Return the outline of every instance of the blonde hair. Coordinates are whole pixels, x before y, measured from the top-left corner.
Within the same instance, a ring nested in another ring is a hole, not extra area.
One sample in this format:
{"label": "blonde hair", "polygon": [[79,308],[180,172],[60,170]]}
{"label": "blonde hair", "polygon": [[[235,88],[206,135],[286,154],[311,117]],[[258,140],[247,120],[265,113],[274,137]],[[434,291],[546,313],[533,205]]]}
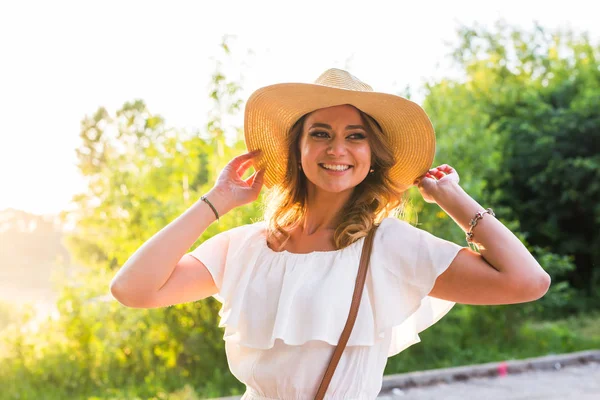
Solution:
{"label": "blonde hair", "polygon": [[[386,217],[399,215],[404,203],[404,191],[397,188],[389,177],[389,170],[396,162],[393,151],[390,150],[387,139],[377,122],[367,114],[358,109],[368,134],[371,154],[373,173],[369,173],[365,179],[355,187],[350,198],[335,217],[343,216],[334,233],[334,244],[337,249],[344,248],[367,234],[373,225],[380,222]],[[265,198],[265,218],[269,238],[276,238],[279,245],[278,250],[282,249],[291,236],[286,229],[292,227],[301,221],[306,214],[307,178],[299,169],[300,156],[299,145],[305,120],[310,113],[300,118],[290,130],[286,139],[286,146],[290,149],[284,181],[272,187]]]}

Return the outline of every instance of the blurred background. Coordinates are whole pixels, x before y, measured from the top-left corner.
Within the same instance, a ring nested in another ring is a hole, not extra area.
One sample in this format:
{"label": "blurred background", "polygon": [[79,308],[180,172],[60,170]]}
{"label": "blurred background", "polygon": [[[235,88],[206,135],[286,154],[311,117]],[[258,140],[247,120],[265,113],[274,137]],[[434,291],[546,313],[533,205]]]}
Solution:
{"label": "blurred background", "polygon": [[[328,67],[344,68],[379,91],[405,95],[425,107],[437,131],[436,164],[449,163],[459,171],[463,188],[516,232],[552,277],[552,289],[537,303],[480,307],[458,305],[440,322],[420,335],[423,342],[388,360],[386,374],[545,355],[600,348],[600,50],[600,29],[587,1],[529,1],[480,2],[406,1],[201,2],[197,1],[59,1],[0,1],[0,342],[0,399],[195,399],[243,393],[244,387],[228,371],[217,313],[221,305],[212,298],[162,309],[142,310],[124,308],[111,297],[107,287],[115,272],[141,244],[208,192],[224,163],[245,150],[242,133],[244,101],[255,88],[278,82],[312,82]],[[413,224],[464,246],[464,234],[437,206],[424,203],[412,189],[406,215]],[[261,216],[260,201],[229,213],[205,232],[195,245],[218,232],[256,220]]]}

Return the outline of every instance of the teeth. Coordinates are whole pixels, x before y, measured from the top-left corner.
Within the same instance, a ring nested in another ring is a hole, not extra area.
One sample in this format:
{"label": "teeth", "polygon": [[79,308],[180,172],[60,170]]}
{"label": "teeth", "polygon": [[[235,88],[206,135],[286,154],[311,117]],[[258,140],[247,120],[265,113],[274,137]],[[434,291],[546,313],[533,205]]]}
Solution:
{"label": "teeth", "polygon": [[332,170],[341,171],[347,170],[351,167],[347,165],[338,165],[322,164],[324,168]]}

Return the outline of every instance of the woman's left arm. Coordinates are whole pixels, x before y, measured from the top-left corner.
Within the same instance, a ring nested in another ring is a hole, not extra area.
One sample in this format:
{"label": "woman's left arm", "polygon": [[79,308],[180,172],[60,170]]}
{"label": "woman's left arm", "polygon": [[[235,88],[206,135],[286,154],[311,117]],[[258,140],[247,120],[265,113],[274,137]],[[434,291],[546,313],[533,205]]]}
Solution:
{"label": "woman's left arm", "polygon": [[[459,253],[450,266],[437,280],[430,295],[467,304],[509,304],[536,300],[546,293],[550,285],[550,277],[516,236],[496,218],[486,212],[473,229],[473,241],[477,246],[480,253],[465,249]],[[425,200],[430,203],[436,203],[467,233],[470,228],[470,222],[477,213],[486,210],[462,189],[458,183],[458,174],[449,165],[443,165],[430,171],[418,181],[418,187]]]}

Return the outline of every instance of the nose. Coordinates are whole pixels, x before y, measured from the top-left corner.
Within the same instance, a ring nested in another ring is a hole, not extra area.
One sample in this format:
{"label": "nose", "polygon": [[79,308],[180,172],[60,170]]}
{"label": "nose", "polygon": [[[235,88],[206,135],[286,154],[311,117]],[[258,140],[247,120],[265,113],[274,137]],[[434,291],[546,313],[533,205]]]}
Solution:
{"label": "nose", "polygon": [[331,141],[327,149],[327,154],[333,156],[340,156],[346,154],[346,144],[344,139],[343,137],[341,138],[337,138]]}

